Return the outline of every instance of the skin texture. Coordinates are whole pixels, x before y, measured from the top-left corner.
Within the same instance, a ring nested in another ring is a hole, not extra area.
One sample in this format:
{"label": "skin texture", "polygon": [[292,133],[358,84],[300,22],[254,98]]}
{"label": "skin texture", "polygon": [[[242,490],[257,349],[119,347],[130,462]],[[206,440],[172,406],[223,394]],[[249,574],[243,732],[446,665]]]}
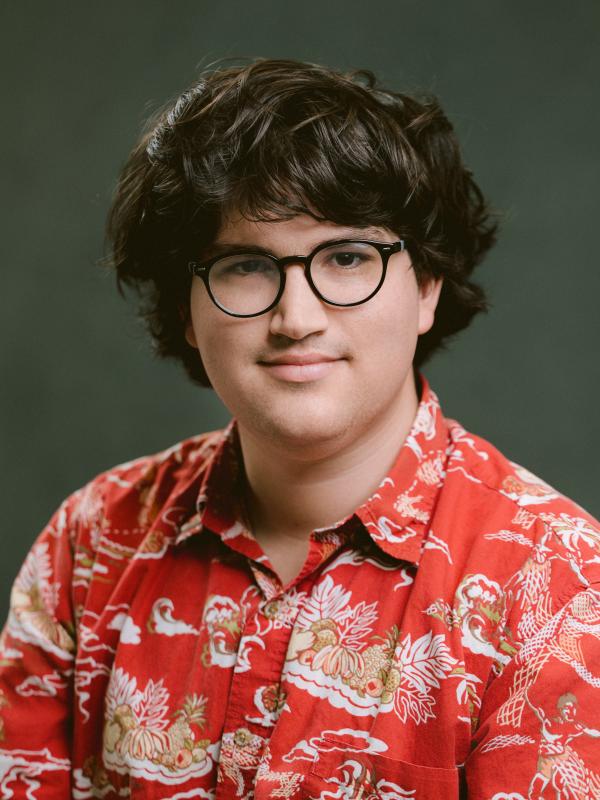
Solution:
{"label": "skin texture", "polygon": [[[194,276],[190,296],[190,320],[186,330],[187,343],[197,348],[216,393],[237,419],[248,485],[246,502],[253,532],[283,579],[294,575],[302,564],[310,532],[340,520],[371,495],[393,463],[413,421],[418,403],[412,364],[418,336],[431,328],[442,281],[432,281],[419,287],[408,252],[398,252],[390,257],[386,279],[379,293],[364,305],[341,309],[323,303],[311,292],[300,263],[287,266],[286,289],[277,307],[261,316],[242,320],[226,315],[212,303],[201,280]],[[323,241],[348,237],[393,242],[399,238],[387,229],[355,229],[301,215],[287,221],[255,222],[233,214],[225,218],[216,241],[220,244],[263,247],[276,256],[305,255]],[[268,362],[316,353],[334,361],[324,365],[307,368],[271,367]]]}

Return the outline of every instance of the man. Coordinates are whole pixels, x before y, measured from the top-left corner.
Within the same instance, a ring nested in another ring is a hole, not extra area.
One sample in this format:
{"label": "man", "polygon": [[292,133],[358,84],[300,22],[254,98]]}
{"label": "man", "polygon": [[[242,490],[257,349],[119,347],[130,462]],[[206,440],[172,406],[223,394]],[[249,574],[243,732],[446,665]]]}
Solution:
{"label": "man", "polygon": [[[142,291],[144,316],[161,355],[179,358],[194,381],[212,386],[234,417],[227,430],[194,436],[163,452],[109,469],[64,501],[34,545],[15,583],[1,650],[1,786],[6,797],[301,798],[482,798],[512,800],[543,796],[550,784],[556,798],[600,797],[600,755],[594,722],[600,696],[599,526],[574,503],[442,414],[438,399],[418,370],[433,351],[486,307],[482,292],[469,277],[494,240],[494,228],[481,193],[461,159],[452,128],[436,102],[383,90],[369,73],[342,74],[324,67],[290,61],[258,60],[246,66],[211,71],[148,127],[123,169],[107,227],[117,279]],[[576,705],[586,736],[569,736],[569,758],[552,757],[550,719],[567,696]]]}

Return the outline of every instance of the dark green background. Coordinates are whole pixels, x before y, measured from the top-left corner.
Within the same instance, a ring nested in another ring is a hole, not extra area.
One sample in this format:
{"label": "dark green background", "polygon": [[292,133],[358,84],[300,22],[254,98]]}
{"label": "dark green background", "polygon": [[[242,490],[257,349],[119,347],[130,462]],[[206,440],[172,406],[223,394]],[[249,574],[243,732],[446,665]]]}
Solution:
{"label": "dark green background", "polygon": [[199,66],[222,57],[261,56],[300,58],[344,68],[370,67],[396,89],[424,88],[438,94],[460,134],[466,158],[494,205],[506,214],[500,242],[480,272],[494,302],[493,309],[425,370],[448,413],[600,516],[598,449],[599,332],[599,148],[600,4],[595,0],[570,3],[514,0],[356,2],[350,0],[292,3],[258,0],[227,2],[2,2],[1,7],[2,141],[2,443],[2,554],[0,582],[3,615],[11,582],[30,544],[62,499],[104,468],[168,446],[182,438],[223,423],[228,416],[211,393],[190,385],[179,367],[154,360],[144,334],[108,277],[93,263],[102,254],[103,221],[116,175],[146,115],[193,80]]}

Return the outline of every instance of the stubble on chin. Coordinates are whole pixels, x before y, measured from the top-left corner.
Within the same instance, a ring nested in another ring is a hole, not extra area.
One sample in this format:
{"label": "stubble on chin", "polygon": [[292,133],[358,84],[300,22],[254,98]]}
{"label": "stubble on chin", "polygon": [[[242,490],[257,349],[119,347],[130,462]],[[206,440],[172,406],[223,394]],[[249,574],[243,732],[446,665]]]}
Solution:
{"label": "stubble on chin", "polygon": [[301,390],[295,388],[283,396],[267,396],[264,401],[257,400],[246,406],[242,415],[238,416],[238,421],[241,431],[245,431],[258,443],[279,450],[284,454],[294,454],[303,461],[316,461],[329,457],[342,448],[347,440],[352,437],[356,415],[341,398],[330,397],[324,398],[311,396],[304,386]]}

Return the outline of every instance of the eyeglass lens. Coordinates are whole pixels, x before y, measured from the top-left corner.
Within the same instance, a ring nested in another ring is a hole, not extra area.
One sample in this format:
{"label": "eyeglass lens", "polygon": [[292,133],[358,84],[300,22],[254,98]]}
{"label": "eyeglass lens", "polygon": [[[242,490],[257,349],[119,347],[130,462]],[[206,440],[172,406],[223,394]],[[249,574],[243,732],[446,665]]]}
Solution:
{"label": "eyeglass lens", "polygon": [[[310,270],[313,283],[322,298],[333,303],[347,305],[359,303],[367,298],[377,288],[382,276],[383,262],[379,251],[372,245],[356,242],[349,242],[333,245],[318,251],[313,258]],[[237,254],[221,258],[213,265],[209,275],[210,289],[216,301],[225,309],[235,314],[248,315],[260,313],[269,307],[275,300],[280,288],[281,275],[276,263],[270,256],[256,254]]]}

